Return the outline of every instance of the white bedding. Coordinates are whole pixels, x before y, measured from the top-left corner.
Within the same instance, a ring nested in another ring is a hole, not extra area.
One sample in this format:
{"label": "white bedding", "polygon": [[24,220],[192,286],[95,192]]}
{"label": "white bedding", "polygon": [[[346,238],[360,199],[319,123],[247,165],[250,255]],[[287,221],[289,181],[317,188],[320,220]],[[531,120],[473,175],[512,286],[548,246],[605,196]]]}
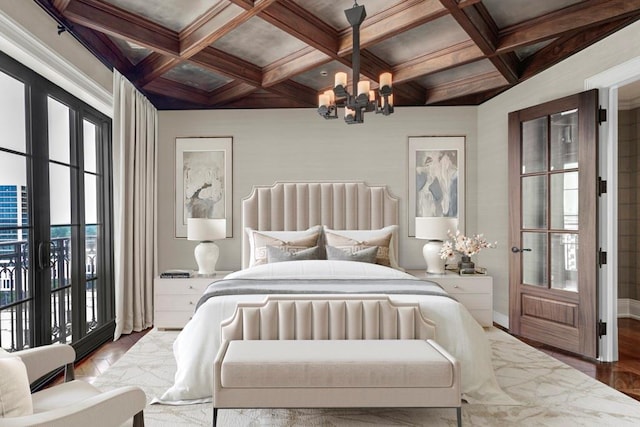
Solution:
{"label": "white bedding", "polygon": [[[490,348],[483,329],[462,305],[447,297],[423,295],[390,295],[392,300],[400,302],[418,302],[425,317],[436,323],[436,341],[461,362],[463,396],[470,403],[512,404],[516,403],[500,389],[496,381],[491,363]],[[233,315],[237,301],[263,301],[267,295],[226,295],[211,298],[202,305],[178,336],[173,346],[177,367],[174,384],[159,399],[154,399],[154,403],[175,404],[187,404],[211,401],[213,381],[213,362],[220,343],[220,323]],[[317,260],[313,261],[295,261],[261,265],[233,273],[226,278],[268,278],[272,279],[287,278],[381,278],[402,279],[414,277],[403,272],[386,267],[358,262]]]}

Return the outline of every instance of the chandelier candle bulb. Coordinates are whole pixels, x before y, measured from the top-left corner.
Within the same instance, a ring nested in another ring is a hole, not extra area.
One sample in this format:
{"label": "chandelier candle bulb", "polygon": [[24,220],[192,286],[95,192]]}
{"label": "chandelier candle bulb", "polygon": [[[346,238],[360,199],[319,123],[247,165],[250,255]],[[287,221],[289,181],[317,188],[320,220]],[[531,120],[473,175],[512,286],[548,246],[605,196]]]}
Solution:
{"label": "chandelier candle bulb", "polygon": [[375,100],[375,91],[371,90],[369,92],[369,101],[374,102]]}
{"label": "chandelier candle bulb", "polygon": [[329,105],[331,105],[335,104],[335,93],[332,91],[334,90],[328,90],[324,92],[324,95],[327,95],[329,100]]}
{"label": "chandelier candle bulb", "polygon": [[357,87],[358,88],[357,93],[358,96],[363,95],[368,96],[370,89],[370,82],[368,81],[359,81]]}
{"label": "chandelier candle bulb", "polygon": [[347,107],[345,107],[345,118],[349,116],[355,117],[355,110],[351,109]]}
{"label": "chandelier candle bulb", "polygon": [[388,72],[387,72],[380,74],[380,87],[381,89],[385,87],[386,86],[390,88],[392,88],[392,74]]}
{"label": "chandelier candle bulb", "polygon": [[318,105],[320,107],[328,107],[330,102],[330,99],[328,95],[326,94],[322,94],[317,98],[319,98]]}
{"label": "chandelier candle bulb", "polygon": [[386,104],[387,98],[388,98],[389,105],[391,106],[395,105],[393,103],[393,94],[389,95],[387,96],[389,97],[381,97],[382,102],[382,106],[383,108]]}
{"label": "chandelier candle bulb", "polygon": [[344,72],[339,72],[335,74],[335,82],[334,87],[341,86],[346,87],[347,83],[347,74]]}

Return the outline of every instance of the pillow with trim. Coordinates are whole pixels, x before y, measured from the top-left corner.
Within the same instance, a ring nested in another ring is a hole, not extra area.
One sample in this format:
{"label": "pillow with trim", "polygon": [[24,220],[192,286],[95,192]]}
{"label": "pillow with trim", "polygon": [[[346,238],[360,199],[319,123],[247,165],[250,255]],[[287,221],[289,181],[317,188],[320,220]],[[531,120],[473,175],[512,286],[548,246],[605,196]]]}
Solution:
{"label": "pillow with trim", "polygon": [[[379,238],[384,237],[389,233],[391,233],[391,240],[388,245],[388,252],[389,264],[384,264],[400,271],[406,271],[401,267],[399,266],[395,247],[395,243],[398,238],[398,226],[394,225],[386,226],[380,229],[366,230],[358,230],[352,229],[336,230],[332,229],[325,225],[323,228],[325,235],[329,232],[353,239],[359,241],[368,241]],[[332,245],[325,238],[325,244]]]}
{"label": "pillow with trim", "polygon": [[326,230],[325,236],[327,244],[327,246],[332,246],[348,253],[355,253],[361,250],[373,247],[377,247],[375,263],[378,264],[390,267],[391,265],[389,255],[389,250],[392,234],[390,233],[382,236],[370,238],[365,240],[358,240]]}
{"label": "pillow with trim", "polygon": [[311,248],[318,245],[318,240],[320,235],[319,231],[293,240],[285,240],[257,231],[252,231],[252,235],[254,243],[253,250],[251,254],[251,260],[250,267],[267,263],[267,246],[276,246],[288,252],[296,252],[303,249]]}
{"label": "pillow with trim", "polygon": [[33,414],[33,407],[30,386],[26,367],[23,361],[18,357],[0,357],[0,418],[18,417]]}
{"label": "pillow with trim", "polygon": [[349,251],[327,245],[326,248],[327,260],[339,260],[370,263],[375,263],[378,252],[378,247],[374,246],[356,251]]}
{"label": "pillow with trim", "polygon": [[320,253],[318,245],[307,249],[283,249],[282,247],[270,245],[266,247],[267,251],[267,262],[272,263],[288,261],[316,260],[320,259],[319,255]]}

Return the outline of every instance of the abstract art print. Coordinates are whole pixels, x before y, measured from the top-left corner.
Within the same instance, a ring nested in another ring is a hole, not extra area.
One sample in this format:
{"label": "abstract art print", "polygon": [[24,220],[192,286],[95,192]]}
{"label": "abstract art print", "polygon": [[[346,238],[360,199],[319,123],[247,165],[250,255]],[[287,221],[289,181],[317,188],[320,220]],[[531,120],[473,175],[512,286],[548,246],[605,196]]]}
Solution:
{"label": "abstract art print", "polygon": [[223,138],[176,138],[176,194],[175,233],[176,237],[186,237],[187,233],[186,223],[188,218],[227,219],[227,237],[232,237],[231,186],[232,173],[231,169],[232,161],[232,137]]}
{"label": "abstract art print", "polygon": [[409,137],[409,175],[408,179],[409,197],[409,236],[415,236],[415,217],[438,217],[457,218],[461,232],[464,230],[464,153],[465,137]]}

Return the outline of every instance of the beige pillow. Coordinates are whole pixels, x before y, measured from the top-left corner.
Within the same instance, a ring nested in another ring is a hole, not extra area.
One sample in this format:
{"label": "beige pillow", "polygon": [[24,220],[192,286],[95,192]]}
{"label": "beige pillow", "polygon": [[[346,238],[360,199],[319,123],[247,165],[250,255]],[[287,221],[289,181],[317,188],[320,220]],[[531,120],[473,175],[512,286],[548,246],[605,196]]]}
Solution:
{"label": "beige pillow", "polygon": [[266,264],[268,260],[268,255],[267,246],[275,246],[291,254],[294,254],[299,251],[317,246],[320,233],[317,232],[304,237],[301,237],[296,240],[283,240],[276,237],[270,236],[257,231],[252,231],[254,244],[253,251],[251,258],[253,263],[250,266]]}
{"label": "beige pillow", "polygon": [[26,367],[22,360],[18,357],[0,357],[0,418],[16,417],[20,416],[31,415],[33,411],[32,401],[29,381]]}
{"label": "beige pillow", "polygon": [[325,237],[327,245],[340,249],[349,254],[353,254],[361,250],[372,247],[378,247],[376,259],[375,263],[386,266],[391,266],[390,257],[390,245],[392,234],[390,233],[377,237],[373,237],[366,240],[357,240],[349,237],[334,233],[328,230],[325,230]]}

